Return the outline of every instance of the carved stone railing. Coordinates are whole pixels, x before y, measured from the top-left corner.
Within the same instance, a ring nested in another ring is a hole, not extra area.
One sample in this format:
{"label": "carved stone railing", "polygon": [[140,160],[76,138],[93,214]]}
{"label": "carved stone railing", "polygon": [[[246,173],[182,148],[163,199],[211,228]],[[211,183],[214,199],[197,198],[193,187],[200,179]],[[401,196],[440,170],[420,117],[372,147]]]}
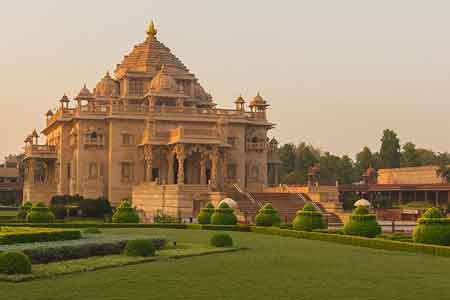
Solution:
{"label": "carved stone railing", "polygon": [[56,146],[54,145],[27,145],[25,148],[25,156],[28,157],[33,157],[52,158],[56,158]]}
{"label": "carved stone railing", "polygon": [[247,142],[246,146],[247,150],[254,151],[262,151],[266,149],[267,142]]}

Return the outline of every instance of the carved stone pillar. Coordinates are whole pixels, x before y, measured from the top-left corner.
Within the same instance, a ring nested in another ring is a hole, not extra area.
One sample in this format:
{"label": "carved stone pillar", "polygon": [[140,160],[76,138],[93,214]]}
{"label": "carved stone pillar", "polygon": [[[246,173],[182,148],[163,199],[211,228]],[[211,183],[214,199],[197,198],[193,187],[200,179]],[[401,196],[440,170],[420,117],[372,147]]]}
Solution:
{"label": "carved stone pillar", "polygon": [[204,185],[207,184],[206,179],[206,156],[202,154],[200,160],[200,184]]}
{"label": "carved stone pillar", "polygon": [[219,153],[217,147],[214,147],[211,156],[211,185],[214,189],[217,185],[217,169],[219,158]]}
{"label": "carved stone pillar", "polygon": [[178,162],[178,173],[177,184],[184,184],[184,164],[186,156],[186,153],[184,145],[180,144],[176,146],[176,151]]}
{"label": "carved stone pillar", "polygon": [[153,154],[153,150],[151,145],[145,145],[144,148],[144,159],[146,163],[145,166],[145,181],[150,182],[152,181],[152,170]]}
{"label": "carved stone pillar", "polygon": [[173,167],[174,155],[172,151],[173,150],[169,150],[166,157],[167,161],[168,170],[167,171],[167,183],[170,184],[174,184],[174,172]]}

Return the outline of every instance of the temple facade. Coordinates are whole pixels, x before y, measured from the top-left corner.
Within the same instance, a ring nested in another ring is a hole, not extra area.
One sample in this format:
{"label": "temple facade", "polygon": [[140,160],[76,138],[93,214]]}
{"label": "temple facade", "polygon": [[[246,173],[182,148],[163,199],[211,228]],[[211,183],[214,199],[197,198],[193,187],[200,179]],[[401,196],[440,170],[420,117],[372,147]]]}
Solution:
{"label": "temple facade", "polygon": [[267,132],[275,126],[267,120],[268,103],[258,94],[248,103],[240,96],[235,100],[233,109],[221,109],[216,107],[211,95],[206,92],[192,72],[162,43],[157,39],[155,26],[151,22],[145,41],[139,44],[118,64],[113,76],[107,73],[91,92],[85,85],[74,99],[62,96],[58,111],[49,110],[46,115],[46,125],[42,132],[46,142],[39,143],[40,135],[35,131],[25,139],[24,180],[23,201],[49,201],[53,195],[78,194],[88,198],[106,197],[116,206],[124,198],[131,199],[134,205],[143,211],[152,214],[157,210],[184,216],[192,216],[198,205],[194,201],[204,201],[219,198],[228,184],[247,191],[261,191],[265,186],[278,184],[278,167],[277,142],[273,137],[270,141]]}

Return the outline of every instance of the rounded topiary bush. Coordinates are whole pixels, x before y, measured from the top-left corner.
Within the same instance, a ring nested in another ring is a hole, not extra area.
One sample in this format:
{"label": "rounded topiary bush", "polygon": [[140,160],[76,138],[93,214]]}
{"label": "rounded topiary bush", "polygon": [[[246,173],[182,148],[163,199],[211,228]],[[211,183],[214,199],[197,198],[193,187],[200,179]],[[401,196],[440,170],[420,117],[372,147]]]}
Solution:
{"label": "rounded topiary bush", "polygon": [[0,273],[7,274],[27,274],[31,273],[32,266],[31,261],[29,257],[23,253],[18,251],[9,251],[0,253]]}
{"label": "rounded topiary bush", "polygon": [[450,219],[444,218],[438,208],[430,208],[424,213],[420,219],[419,219],[413,234],[413,240],[417,243],[432,244],[448,246],[450,245]]}
{"label": "rounded topiary bush", "polygon": [[321,212],[316,210],[315,206],[309,203],[303,207],[303,210],[297,212],[296,216],[292,223],[293,228],[296,230],[310,231],[316,229],[327,229],[327,222]]}
{"label": "rounded topiary bush", "polygon": [[218,225],[235,225],[237,222],[237,218],[234,213],[234,209],[230,208],[228,204],[224,202],[222,202],[215,210],[211,217],[211,224]]}
{"label": "rounded topiary bush", "polygon": [[140,257],[154,256],[155,254],[155,247],[152,241],[153,240],[145,239],[134,239],[136,240],[132,240],[128,241],[126,245],[124,250],[124,254],[128,256],[142,256]]}
{"label": "rounded topiary bush", "polygon": [[375,237],[381,233],[381,227],[378,223],[375,215],[369,213],[368,207],[358,206],[354,211],[347,222],[344,227],[344,233],[347,235],[351,235],[367,237]]}
{"label": "rounded topiary bush", "polygon": [[29,213],[32,207],[33,206],[31,202],[26,202],[21,206],[19,207],[16,218],[20,221],[25,221],[26,219],[27,214]]}
{"label": "rounded topiary bush", "polygon": [[211,222],[211,217],[215,210],[213,205],[209,202],[202,208],[201,208],[200,212],[197,217],[197,222],[200,224],[210,224]]}
{"label": "rounded topiary bush", "polygon": [[39,202],[34,206],[32,207],[30,211],[27,215],[26,220],[29,223],[53,223],[55,219],[54,215],[44,203],[40,202]]}
{"label": "rounded topiary bush", "polygon": [[255,224],[258,226],[277,226],[280,224],[281,220],[277,210],[273,208],[273,206],[269,203],[268,203],[262,207],[259,211],[255,218]]}
{"label": "rounded topiary bush", "polygon": [[112,223],[139,223],[139,216],[135,210],[136,209],[132,208],[130,203],[128,200],[124,200],[121,204],[116,210],[112,218]]}
{"label": "rounded topiary bush", "polygon": [[225,233],[217,233],[213,235],[210,240],[210,244],[215,247],[230,247],[233,245],[233,241],[230,235],[229,235]]}

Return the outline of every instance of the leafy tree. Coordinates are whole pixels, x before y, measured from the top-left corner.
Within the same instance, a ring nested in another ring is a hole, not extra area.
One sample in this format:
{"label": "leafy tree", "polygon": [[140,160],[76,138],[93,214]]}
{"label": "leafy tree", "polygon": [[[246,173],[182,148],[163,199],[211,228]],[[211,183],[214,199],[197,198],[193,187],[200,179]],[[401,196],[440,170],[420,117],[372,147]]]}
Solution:
{"label": "leafy tree", "polygon": [[422,164],[420,160],[419,152],[417,151],[416,146],[413,142],[408,142],[403,145],[403,150],[401,153],[401,166],[404,167],[414,167],[419,166]]}
{"label": "leafy tree", "polygon": [[381,168],[396,168],[400,167],[400,160],[401,156],[400,149],[400,142],[397,135],[394,131],[386,128],[383,132],[383,136],[381,140],[380,157]]}
{"label": "leafy tree", "polygon": [[450,183],[450,167],[446,164],[441,164],[436,171],[437,176],[441,178],[444,181],[448,183],[449,181]]}

